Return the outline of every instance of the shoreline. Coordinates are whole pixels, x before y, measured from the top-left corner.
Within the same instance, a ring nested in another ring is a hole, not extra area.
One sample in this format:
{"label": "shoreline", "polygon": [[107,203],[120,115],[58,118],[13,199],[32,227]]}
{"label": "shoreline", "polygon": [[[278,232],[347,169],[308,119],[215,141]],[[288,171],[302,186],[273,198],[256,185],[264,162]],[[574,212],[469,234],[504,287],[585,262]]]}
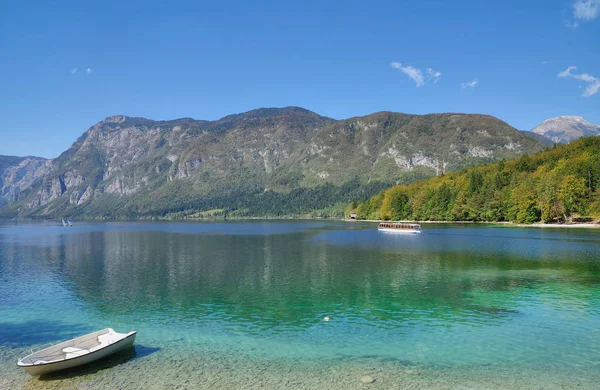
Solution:
{"label": "shoreline", "polygon": [[[567,224],[547,224],[543,223],[525,224],[520,224],[509,222],[499,221],[501,222],[481,221],[414,221],[402,220],[396,222],[408,223],[431,224],[464,224],[487,225],[497,225],[509,227],[524,227],[531,228],[529,227],[542,228],[577,228],[596,229],[600,229],[600,222],[591,222]],[[347,222],[359,222],[380,223],[385,221],[379,220],[359,220],[343,219]]]}
{"label": "shoreline", "polygon": [[[267,221],[315,221],[319,220],[326,221],[357,222],[380,223],[386,221],[380,220],[359,220],[336,217],[321,217],[299,216],[297,217],[289,216],[287,217],[264,217],[222,218],[168,218],[156,217],[131,219],[109,218],[86,218],[74,220],[80,222],[186,222],[190,223],[197,222],[223,222],[258,221],[262,220]],[[542,223],[524,224],[502,221],[492,222],[494,221],[429,221],[401,220],[396,222],[408,223],[431,224],[458,224],[493,225],[511,227],[542,228],[571,228],[600,229],[600,219],[593,222],[586,222],[567,224],[550,224]],[[56,221],[56,219],[28,218],[24,218],[15,220],[0,218],[0,221],[11,221],[15,222],[24,221],[30,222],[37,221]]]}
{"label": "shoreline", "polygon": [[[48,375],[42,378],[30,376],[12,364],[26,349],[0,350],[0,387],[46,390],[69,388],[93,389],[131,388],[140,389],[188,388],[252,389],[285,388],[299,390],[321,388],[336,389],[363,389],[368,387],[374,389],[400,388],[423,389],[480,389],[485,388],[506,389],[554,388],[558,385],[562,388],[594,389],[599,379],[598,373],[589,366],[576,370],[550,365],[516,367],[490,363],[448,366],[444,364],[428,364],[374,356],[370,357],[354,356],[320,360],[302,360],[292,357],[276,359],[244,354],[240,355],[214,346],[184,345],[169,345],[161,344],[158,351],[132,357],[126,354],[112,356],[97,364]],[[365,376],[372,378],[371,382],[361,380]],[[136,348],[143,350],[143,346],[136,344]]]}

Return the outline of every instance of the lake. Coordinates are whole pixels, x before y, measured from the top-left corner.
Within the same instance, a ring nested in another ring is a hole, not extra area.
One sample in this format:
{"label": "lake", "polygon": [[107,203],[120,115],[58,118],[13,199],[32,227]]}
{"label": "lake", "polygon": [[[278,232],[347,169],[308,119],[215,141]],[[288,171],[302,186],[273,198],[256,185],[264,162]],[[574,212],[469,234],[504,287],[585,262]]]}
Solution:
{"label": "lake", "polygon": [[[379,234],[374,223],[323,221],[243,221],[188,223],[79,223],[69,228],[53,222],[0,222],[0,388],[303,388],[597,388],[600,378],[600,230],[520,228],[486,225],[424,225],[422,235]],[[43,344],[55,342],[106,327],[122,332],[138,330],[135,349],[74,371],[34,379],[16,366],[16,360]],[[366,374],[376,382],[363,385],[360,380]]]}

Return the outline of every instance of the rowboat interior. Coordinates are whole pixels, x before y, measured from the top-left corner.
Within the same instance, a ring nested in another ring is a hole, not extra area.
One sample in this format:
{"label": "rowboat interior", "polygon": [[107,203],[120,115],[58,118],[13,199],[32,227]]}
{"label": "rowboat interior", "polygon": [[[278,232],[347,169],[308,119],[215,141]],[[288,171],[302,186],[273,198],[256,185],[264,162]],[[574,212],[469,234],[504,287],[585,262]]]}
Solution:
{"label": "rowboat interior", "polygon": [[19,365],[35,365],[52,363],[74,358],[94,352],[118,341],[127,336],[127,334],[117,333],[112,329],[108,328],[60,343],[33,353],[20,360]]}

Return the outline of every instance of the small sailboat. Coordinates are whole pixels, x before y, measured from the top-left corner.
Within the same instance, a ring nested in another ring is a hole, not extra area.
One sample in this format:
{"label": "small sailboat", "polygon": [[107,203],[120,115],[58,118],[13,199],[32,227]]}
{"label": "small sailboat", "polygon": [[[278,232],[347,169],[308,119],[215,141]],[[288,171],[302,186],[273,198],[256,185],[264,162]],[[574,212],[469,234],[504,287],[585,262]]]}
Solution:
{"label": "small sailboat", "polygon": [[24,368],[30,375],[41,375],[69,368],[77,367],[97,360],[133,346],[136,335],[135,331],[130,332],[125,334],[116,332],[111,327],[60,343],[33,353],[19,360],[17,365]]}
{"label": "small sailboat", "polygon": [[62,218],[62,221],[63,227],[66,227],[67,225],[64,218]]}
{"label": "small sailboat", "polygon": [[68,227],[69,225],[70,227],[73,226],[70,220],[67,218]]}

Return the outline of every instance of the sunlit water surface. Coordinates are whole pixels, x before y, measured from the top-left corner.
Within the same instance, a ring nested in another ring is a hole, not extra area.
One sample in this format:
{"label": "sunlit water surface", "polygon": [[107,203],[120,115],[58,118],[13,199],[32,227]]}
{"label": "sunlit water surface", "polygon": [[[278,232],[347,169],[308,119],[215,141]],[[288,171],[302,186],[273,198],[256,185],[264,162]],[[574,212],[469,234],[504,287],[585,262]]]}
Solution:
{"label": "sunlit water surface", "polygon": [[[178,223],[79,223],[70,228],[54,223],[0,223],[0,387],[55,388],[74,386],[81,388],[248,387],[346,388],[363,386],[359,380],[362,375],[374,376],[373,388],[399,387],[528,387],[532,385],[595,388],[600,376],[600,231],[589,229],[532,229],[469,225],[425,225],[422,235],[409,236],[378,233],[374,224],[333,222],[276,222]],[[45,343],[54,342],[109,326],[123,332],[138,330],[136,348],[97,365],[53,376],[31,378],[14,365],[18,357]]]}

